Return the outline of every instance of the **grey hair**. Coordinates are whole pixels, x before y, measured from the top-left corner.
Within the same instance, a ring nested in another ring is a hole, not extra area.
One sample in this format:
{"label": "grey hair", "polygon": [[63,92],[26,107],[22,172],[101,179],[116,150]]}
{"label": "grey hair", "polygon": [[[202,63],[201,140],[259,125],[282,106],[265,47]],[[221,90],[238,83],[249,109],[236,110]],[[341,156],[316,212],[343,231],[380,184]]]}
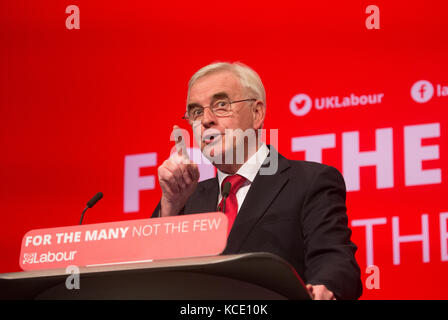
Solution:
{"label": "grey hair", "polygon": [[246,65],[242,63],[238,62],[231,63],[227,62],[217,62],[208,65],[200,69],[193,75],[189,81],[188,86],[188,91],[187,100],[189,99],[190,91],[193,84],[200,78],[212,73],[220,71],[230,71],[234,73],[240,80],[242,87],[246,90],[253,94],[256,99],[262,100],[266,106],[266,95],[264,87],[262,82],[258,74],[252,69]]}

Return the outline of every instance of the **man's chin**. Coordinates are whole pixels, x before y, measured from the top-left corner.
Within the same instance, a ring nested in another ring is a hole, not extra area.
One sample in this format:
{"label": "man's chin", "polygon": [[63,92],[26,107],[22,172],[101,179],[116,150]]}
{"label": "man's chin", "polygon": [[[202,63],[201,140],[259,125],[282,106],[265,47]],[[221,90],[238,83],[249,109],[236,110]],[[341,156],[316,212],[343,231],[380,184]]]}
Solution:
{"label": "man's chin", "polygon": [[210,149],[206,147],[207,148],[204,148],[202,152],[205,157],[212,163],[216,163],[215,153],[213,149]]}
{"label": "man's chin", "polygon": [[223,164],[224,162],[224,155],[222,151],[223,150],[218,150],[216,149],[221,149],[214,146],[212,144],[208,144],[202,148],[202,152],[205,157],[213,164]]}

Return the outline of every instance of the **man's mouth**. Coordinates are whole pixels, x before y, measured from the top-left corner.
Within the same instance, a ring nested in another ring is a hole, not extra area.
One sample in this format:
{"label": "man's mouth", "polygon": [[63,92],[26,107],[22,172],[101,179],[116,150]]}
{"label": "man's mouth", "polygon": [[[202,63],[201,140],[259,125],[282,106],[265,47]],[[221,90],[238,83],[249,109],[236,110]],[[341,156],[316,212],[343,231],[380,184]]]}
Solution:
{"label": "man's mouth", "polygon": [[206,145],[210,145],[208,144],[214,143],[219,140],[220,140],[222,134],[219,132],[218,132],[214,131],[216,132],[211,132],[207,133],[202,136],[202,142]]}

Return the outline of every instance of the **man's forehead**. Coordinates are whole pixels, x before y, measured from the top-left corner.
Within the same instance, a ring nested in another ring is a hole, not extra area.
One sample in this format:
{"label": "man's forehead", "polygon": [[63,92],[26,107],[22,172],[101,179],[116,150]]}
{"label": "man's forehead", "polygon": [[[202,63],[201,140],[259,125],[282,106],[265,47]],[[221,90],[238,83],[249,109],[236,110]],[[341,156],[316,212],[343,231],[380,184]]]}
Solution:
{"label": "man's forehead", "polygon": [[200,103],[199,99],[200,100],[210,100],[223,97],[229,97],[239,93],[241,89],[241,85],[239,79],[233,72],[227,71],[222,71],[206,75],[200,78],[194,83],[190,89],[189,102],[196,102]]}

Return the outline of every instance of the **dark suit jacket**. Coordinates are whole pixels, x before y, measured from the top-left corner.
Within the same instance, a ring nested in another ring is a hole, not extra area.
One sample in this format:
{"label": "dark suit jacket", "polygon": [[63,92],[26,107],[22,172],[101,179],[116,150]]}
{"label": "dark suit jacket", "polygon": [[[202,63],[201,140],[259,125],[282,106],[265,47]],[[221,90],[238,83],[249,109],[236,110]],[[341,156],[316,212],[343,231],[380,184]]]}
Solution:
{"label": "dark suit jacket", "polygon": [[[254,252],[269,252],[280,256],[292,265],[305,283],[316,284],[323,284],[334,293],[337,299],[356,299],[360,297],[362,290],[359,267],[354,256],[357,246],[350,241],[351,231],[348,227],[345,202],[346,194],[344,179],[336,168],[313,162],[288,160],[279,154],[277,174],[271,175],[263,175],[257,174],[241,207],[228,238],[228,242],[223,254],[230,254]],[[202,213],[216,211],[219,190],[218,179],[217,177],[200,182],[180,214]],[[160,206],[160,202],[152,216],[157,216]],[[263,165],[267,165],[268,158]]]}

